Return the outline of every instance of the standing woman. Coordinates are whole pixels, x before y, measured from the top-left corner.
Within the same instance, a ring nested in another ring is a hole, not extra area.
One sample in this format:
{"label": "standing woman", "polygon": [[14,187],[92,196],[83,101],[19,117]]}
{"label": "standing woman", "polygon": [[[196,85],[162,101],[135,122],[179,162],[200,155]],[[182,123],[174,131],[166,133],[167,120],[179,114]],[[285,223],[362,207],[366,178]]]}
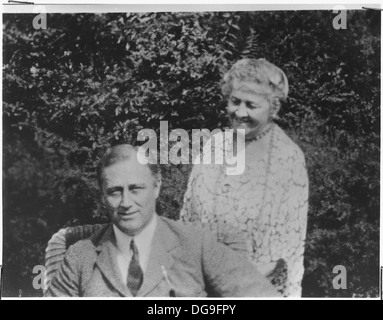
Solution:
{"label": "standing woman", "polygon": [[221,230],[242,231],[249,243],[248,250],[249,258],[258,269],[266,275],[284,296],[293,297],[301,296],[301,283],[304,271],[303,258],[306,233],[308,204],[308,180],[304,156],[301,150],[273,120],[277,115],[283,100],[288,96],[288,81],[283,71],[265,59],[243,59],[236,62],[224,78],[222,92],[228,101],[227,111],[234,129],[244,129],[246,142],[245,153],[245,171],[239,175],[228,175],[225,165],[195,165],[191,173],[184,199],[184,204],[180,214],[183,221],[198,221],[204,224],[210,224]]}

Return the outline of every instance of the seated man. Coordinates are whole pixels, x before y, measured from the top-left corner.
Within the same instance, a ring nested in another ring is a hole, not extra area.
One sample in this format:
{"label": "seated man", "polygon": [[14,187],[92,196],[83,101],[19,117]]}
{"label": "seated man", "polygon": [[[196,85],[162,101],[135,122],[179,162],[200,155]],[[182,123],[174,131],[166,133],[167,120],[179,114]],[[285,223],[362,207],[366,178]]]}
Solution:
{"label": "seated man", "polygon": [[157,165],[143,165],[138,162],[136,149],[128,144],[112,147],[101,160],[97,173],[104,203],[110,216],[111,224],[104,227],[87,240],[80,241],[70,247],[56,275],[51,282],[45,295],[49,297],[69,296],[76,297],[95,296],[112,297],[147,296],[157,297],[184,296],[194,297],[210,295],[221,297],[243,296],[248,297],[275,297],[279,296],[269,281],[256,270],[254,266],[241,255],[220,243],[207,231],[195,226],[157,216],[155,208],[161,185],[161,176]]}

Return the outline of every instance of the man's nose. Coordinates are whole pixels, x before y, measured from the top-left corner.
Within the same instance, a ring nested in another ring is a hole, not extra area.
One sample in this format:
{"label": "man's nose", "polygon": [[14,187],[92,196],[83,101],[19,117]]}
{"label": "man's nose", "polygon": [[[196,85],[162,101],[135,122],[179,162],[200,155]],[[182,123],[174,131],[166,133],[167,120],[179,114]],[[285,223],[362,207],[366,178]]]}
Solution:
{"label": "man's nose", "polygon": [[130,208],[132,205],[132,201],[130,196],[128,192],[123,192],[122,196],[121,203],[120,205],[125,208]]}
{"label": "man's nose", "polygon": [[247,108],[245,104],[245,103],[242,102],[238,107],[235,113],[236,117],[240,118],[244,118],[248,116]]}

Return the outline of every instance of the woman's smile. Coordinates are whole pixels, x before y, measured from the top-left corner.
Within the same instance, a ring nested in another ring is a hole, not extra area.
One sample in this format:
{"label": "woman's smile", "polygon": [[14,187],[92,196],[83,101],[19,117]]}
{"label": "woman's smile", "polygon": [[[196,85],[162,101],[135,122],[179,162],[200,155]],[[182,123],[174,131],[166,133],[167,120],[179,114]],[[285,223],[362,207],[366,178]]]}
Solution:
{"label": "woman's smile", "polygon": [[234,81],[233,88],[228,104],[227,110],[232,122],[233,129],[246,129],[245,133],[248,137],[259,134],[265,129],[270,122],[270,116],[272,107],[268,99],[256,91],[257,87],[249,83]]}

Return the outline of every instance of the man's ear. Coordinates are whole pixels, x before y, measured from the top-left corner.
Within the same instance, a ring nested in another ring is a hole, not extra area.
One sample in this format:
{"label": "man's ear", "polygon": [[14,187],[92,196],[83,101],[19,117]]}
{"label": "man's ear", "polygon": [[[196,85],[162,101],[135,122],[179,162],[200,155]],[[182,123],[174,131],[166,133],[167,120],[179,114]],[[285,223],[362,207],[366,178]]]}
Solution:
{"label": "man's ear", "polygon": [[102,205],[102,206],[106,208],[106,203],[107,205],[104,193],[101,191],[100,192],[100,201]]}
{"label": "man's ear", "polygon": [[156,179],[154,183],[155,183],[155,195],[156,199],[158,198],[160,191],[162,183],[162,178],[160,177]]}

